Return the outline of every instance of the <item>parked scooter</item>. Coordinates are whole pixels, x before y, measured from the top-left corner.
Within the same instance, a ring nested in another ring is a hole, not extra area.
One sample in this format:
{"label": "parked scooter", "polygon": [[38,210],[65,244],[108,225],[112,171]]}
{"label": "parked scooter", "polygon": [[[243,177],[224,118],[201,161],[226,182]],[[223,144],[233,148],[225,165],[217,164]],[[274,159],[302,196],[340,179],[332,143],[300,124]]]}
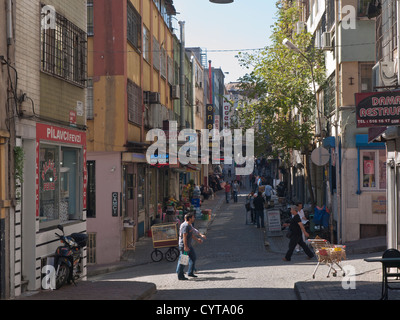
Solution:
{"label": "parked scooter", "polygon": [[58,224],[58,229],[62,231],[63,235],[56,234],[64,245],[58,247],[55,254],[55,258],[54,265],[56,272],[56,289],[58,289],[64,285],[65,283],[69,283],[73,282],[75,285],[75,280],[79,279],[81,272],[81,258],[82,248],[86,246],[87,240],[87,235],[85,234],[74,233],[69,236],[65,236],[63,226]]}

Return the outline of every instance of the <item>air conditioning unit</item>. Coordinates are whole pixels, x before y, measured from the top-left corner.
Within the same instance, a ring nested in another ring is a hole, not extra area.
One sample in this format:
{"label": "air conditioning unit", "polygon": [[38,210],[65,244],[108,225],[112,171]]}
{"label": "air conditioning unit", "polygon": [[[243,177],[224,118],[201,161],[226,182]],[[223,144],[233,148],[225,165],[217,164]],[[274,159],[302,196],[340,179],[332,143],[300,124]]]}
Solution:
{"label": "air conditioning unit", "polygon": [[163,119],[162,116],[161,105],[159,104],[153,104],[150,109],[149,126],[152,128],[162,128],[163,122],[162,124]]}
{"label": "air conditioning unit", "polygon": [[322,49],[325,50],[331,50],[333,49],[332,44],[332,40],[331,33],[329,32],[323,32],[322,37]]}
{"label": "air conditioning unit", "polygon": [[372,69],[372,80],[373,90],[377,87],[389,87],[398,85],[398,77],[396,65],[396,62],[392,61],[379,61]]}
{"label": "air conditioning unit", "polygon": [[152,104],[159,104],[161,103],[160,94],[159,92],[150,92],[149,97],[149,103]]}
{"label": "air conditioning unit", "polygon": [[300,21],[299,20],[296,24],[296,33],[299,34],[300,34],[306,31],[307,27],[306,22]]}
{"label": "air conditioning unit", "polygon": [[398,83],[397,71],[395,68],[395,62],[393,61],[383,61],[385,62],[380,62],[380,76],[383,86],[396,86]]}
{"label": "air conditioning unit", "polygon": [[175,85],[171,86],[171,99],[180,99],[180,89],[179,85]]}

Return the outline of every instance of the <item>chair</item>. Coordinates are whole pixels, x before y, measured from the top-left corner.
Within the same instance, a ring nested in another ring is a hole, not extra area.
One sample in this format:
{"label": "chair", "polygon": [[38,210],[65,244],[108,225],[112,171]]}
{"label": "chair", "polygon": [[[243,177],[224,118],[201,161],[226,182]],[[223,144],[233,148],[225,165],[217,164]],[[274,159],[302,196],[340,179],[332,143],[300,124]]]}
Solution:
{"label": "chair", "polygon": [[[400,261],[396,262],[383,262],[382,264],[383,268],[383,272],[382,295],[382,299],[387,300],[388,298],[388,289],[395,290],[400,290],[400,287],[391,287],[390,288],[389,283],[394,283],[394,281],[389,281],[389,279],[394,279],[398,281],[400,280]],[[400,251],[399,251],[395,249],[388,249],[383,253],[382,258],[400,258]],[[395,268],[395,272],[391,272],[390,268]]]}

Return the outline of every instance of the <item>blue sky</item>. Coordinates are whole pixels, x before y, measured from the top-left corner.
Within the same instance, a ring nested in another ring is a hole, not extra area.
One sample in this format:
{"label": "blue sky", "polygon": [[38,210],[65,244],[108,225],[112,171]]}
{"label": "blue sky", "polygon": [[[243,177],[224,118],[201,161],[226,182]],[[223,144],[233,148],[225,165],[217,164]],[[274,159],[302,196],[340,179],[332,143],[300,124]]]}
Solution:
{"label": "blue sky", "polygon": [[[212,67],[221,68],[223,72],[230,72],[226,75],[225,83],[235,81],[241,76],[248,72],[248,71],[240,67],[235,57],[240,49],[249,49],[262,48],[268,45],[271,32],[271,27],[275,22],[274,18],[276,10],[275,0],[235,0],[230,4],[215,4],[208,1],[210,0],[172,0],[177,12],[176,19],[180,21],[185,21],[185,43],[186,47],[200,47],[207,50],[208,60],[212,60]],[[234,51],[214,52],[217,50],[232,50]],[[177,33],[179,38],[179,29]]]}

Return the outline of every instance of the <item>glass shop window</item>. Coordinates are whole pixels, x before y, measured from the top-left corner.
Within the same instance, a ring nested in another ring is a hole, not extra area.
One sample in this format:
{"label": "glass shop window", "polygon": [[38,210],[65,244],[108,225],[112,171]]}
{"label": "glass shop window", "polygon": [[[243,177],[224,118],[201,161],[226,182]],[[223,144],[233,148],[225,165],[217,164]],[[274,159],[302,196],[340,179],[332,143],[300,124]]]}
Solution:
{"label": "glass shop window", "polygon": [[72,220],[78,220],[81,216],[81,200],[83,179],[80,179],[81,176],[80,171],[82,171],[79,162],[81,149],[75,148],[49,145],[41,144],[40,149],[39,162],[39,182],[39,208],[40,212],[39,219],[41,228],[52,226]]}
{"label": "glass shop window", "polygon": [[385,150],[361,150],[361,161],[360,165],[361,171],[361,188],[364,190],[386,190],[386,154]]}

